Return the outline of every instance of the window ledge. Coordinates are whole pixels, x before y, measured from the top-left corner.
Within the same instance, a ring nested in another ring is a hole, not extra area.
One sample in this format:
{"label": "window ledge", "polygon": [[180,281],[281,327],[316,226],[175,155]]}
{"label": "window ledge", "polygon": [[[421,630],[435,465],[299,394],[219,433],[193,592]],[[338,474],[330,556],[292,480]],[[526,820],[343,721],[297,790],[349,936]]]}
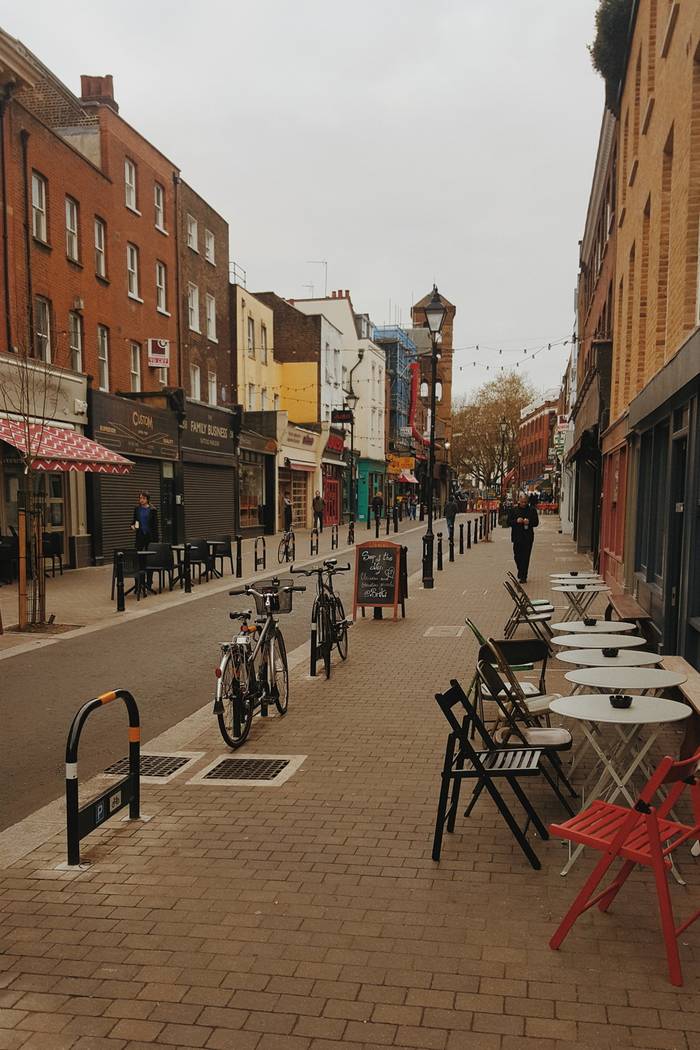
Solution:
{"label": "window ledge", "polygon": [[75,259],[69,256],[66,256],[67,262],[73,267],[80,270],[84,270],[84,266],[79,259]]}
{"label": "window ledge", "polygon": [[143,304],[144,300],[137,295],[136,295],[130,292],[127,293],[129,299],[136,302]]}
{"label": "window ledge", "polygon": [[213,343],[218,345],[218,338],[207,335],[207,338],[209,342]]}
{"label": "window ledge", "polygon": [[158,224],[154,224],[155,228],[157,231],[165,236],[169,236],[169,231],[163,227],[159,226]]}
{"label": "window ledge", "polygon": [[198,247],[191,246],[188,242],[188,248],[197,254],[200,254],[199,251]]}
{"label": "window ledge", "polygon": [[195,328],[191,326],[190,325],[189,330],[189,331],[197,334],[201,334],[201,330],[199,328]]}
{"label": "window ledge", "polygon": [[637,173],[639,164],[637,156],[632,161],[628,183],[629,187],[632,187],[636,178]]}
{"label": "window ledge", "polygon": [[96,273],[95,276],[96,280],[105,286],[109,286],[110,282],[109,277]]}
{"label": "window ledge", "polygon": [[618,224],[618,228],[621,228],[624,222],[625,217],[626,213],[626,208],[622,207],[619,217]]}
{"label": "window ledge", "polygon": [[136,208],[125,202],[125,207],[134,214],[140,217],[142,213]]}
{"label": "window ledge", "polygon": [[33,241],[36,246],[46,251],[52,251],[52,247],[50,243],[41,239],[35,235],[33,235]]}
{"label": "window ledge", "polygon": [[168,317],[171,317],[171,313],[169,311],[156,307],[157,311],[160,315]]}
{"label": "window ledge", "polygon": [[670,9],[668,18],[662,39],[660,51],[660,56],[663,58],[667,57],[670,47],[676,23],[678,18],[680,6],[679,0],[674,0]]}
{"label": "window ledge", "polygon": [[655,96],[650,95],[647,101],[647,103],[643,117],[641,127],[641,133],[645,135],[649,127],[655,103]]}
{"label": "window ledge", "polygon": [[205,255],[205,260],[211,265],[212,265],[215,269],[216,265],[215,259],[212,259],[206,256]]}

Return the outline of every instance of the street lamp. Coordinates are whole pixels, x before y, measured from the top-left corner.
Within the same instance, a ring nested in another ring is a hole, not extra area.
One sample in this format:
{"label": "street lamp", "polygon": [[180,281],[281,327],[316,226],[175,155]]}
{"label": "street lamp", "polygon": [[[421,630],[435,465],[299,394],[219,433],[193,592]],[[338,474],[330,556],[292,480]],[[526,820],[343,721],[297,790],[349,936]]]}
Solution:
{"label": "street lamp", "polygon": [[351,460],[350,465],[349,510],[350,523],[355,522],[354,487],[354,413],[359,399],[352,389],[346,395],[345,402],[351,413],[350,430],[350,444]]}
{"label": "street lamp", "polygon": [[505,416],[503,416],[500,422],[501,444],[501,500],[505,499],[505,441],[508,428],[508,424]]}
{"label": "street lamp", "polygon": [[447,312],[438,293],[437,286],[434,285],[431,299],[424,311],[431,338],[430,418],[430,426],[427,499],[428,505],[428,520],[426,533],[423,540],[422,579],[424,588],[430,589],[434,588],[433,565],[434,544],[433,525],[433,496],[435,461],[435,442],[437,389],[438,336],[442,328]]}

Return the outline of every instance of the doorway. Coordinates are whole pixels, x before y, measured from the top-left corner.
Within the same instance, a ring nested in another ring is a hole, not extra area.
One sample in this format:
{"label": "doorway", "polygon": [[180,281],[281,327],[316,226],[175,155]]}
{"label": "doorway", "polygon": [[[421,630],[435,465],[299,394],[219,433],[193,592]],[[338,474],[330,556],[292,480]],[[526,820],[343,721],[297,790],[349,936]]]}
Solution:
{"label": "doorway", "polygon": [[667,651],[678,653],[682,651],[682,641],[679,637],[679,608],[682,589],[681,582],[682,555],[685,515],[686,477],[688,444],[687,434],[672,441],[669,528],[668,594],[667,641]]}

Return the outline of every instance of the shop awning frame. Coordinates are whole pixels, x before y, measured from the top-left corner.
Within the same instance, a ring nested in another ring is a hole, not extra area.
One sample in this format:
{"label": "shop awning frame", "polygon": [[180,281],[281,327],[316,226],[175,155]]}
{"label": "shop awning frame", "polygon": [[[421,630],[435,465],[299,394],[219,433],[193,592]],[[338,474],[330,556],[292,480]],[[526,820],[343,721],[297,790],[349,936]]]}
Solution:
{"label": "shop awning frame", "polygon": [[31,470],[59,473],[77,472],[123,475],[130,473],[134,465],[132,461],[86,437],[81,433],[71,429],[39,423],[27,423],[21,419],[0,418],[0,440],[14,447],[23,455],[27,455],[27,437],[29,442],[29,451],[32,455]]}
{"label": "shop awning frame", "polygon": [[296,461],[290,459],[288,465],[288,469],[299,471],[311,472],[315,472],[316,468],[316,464],[303,461]]}

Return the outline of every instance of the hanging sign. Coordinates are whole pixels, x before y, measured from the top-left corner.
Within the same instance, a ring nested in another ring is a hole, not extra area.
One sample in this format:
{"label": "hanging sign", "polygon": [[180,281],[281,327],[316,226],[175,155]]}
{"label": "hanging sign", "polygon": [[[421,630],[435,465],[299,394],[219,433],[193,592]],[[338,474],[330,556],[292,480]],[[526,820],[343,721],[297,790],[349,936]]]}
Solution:
{"label": "hanging sign", "polygon": [[170,340],[148,339],[147,358],[148,367],[159,368],[168,368],[170,364]]}

